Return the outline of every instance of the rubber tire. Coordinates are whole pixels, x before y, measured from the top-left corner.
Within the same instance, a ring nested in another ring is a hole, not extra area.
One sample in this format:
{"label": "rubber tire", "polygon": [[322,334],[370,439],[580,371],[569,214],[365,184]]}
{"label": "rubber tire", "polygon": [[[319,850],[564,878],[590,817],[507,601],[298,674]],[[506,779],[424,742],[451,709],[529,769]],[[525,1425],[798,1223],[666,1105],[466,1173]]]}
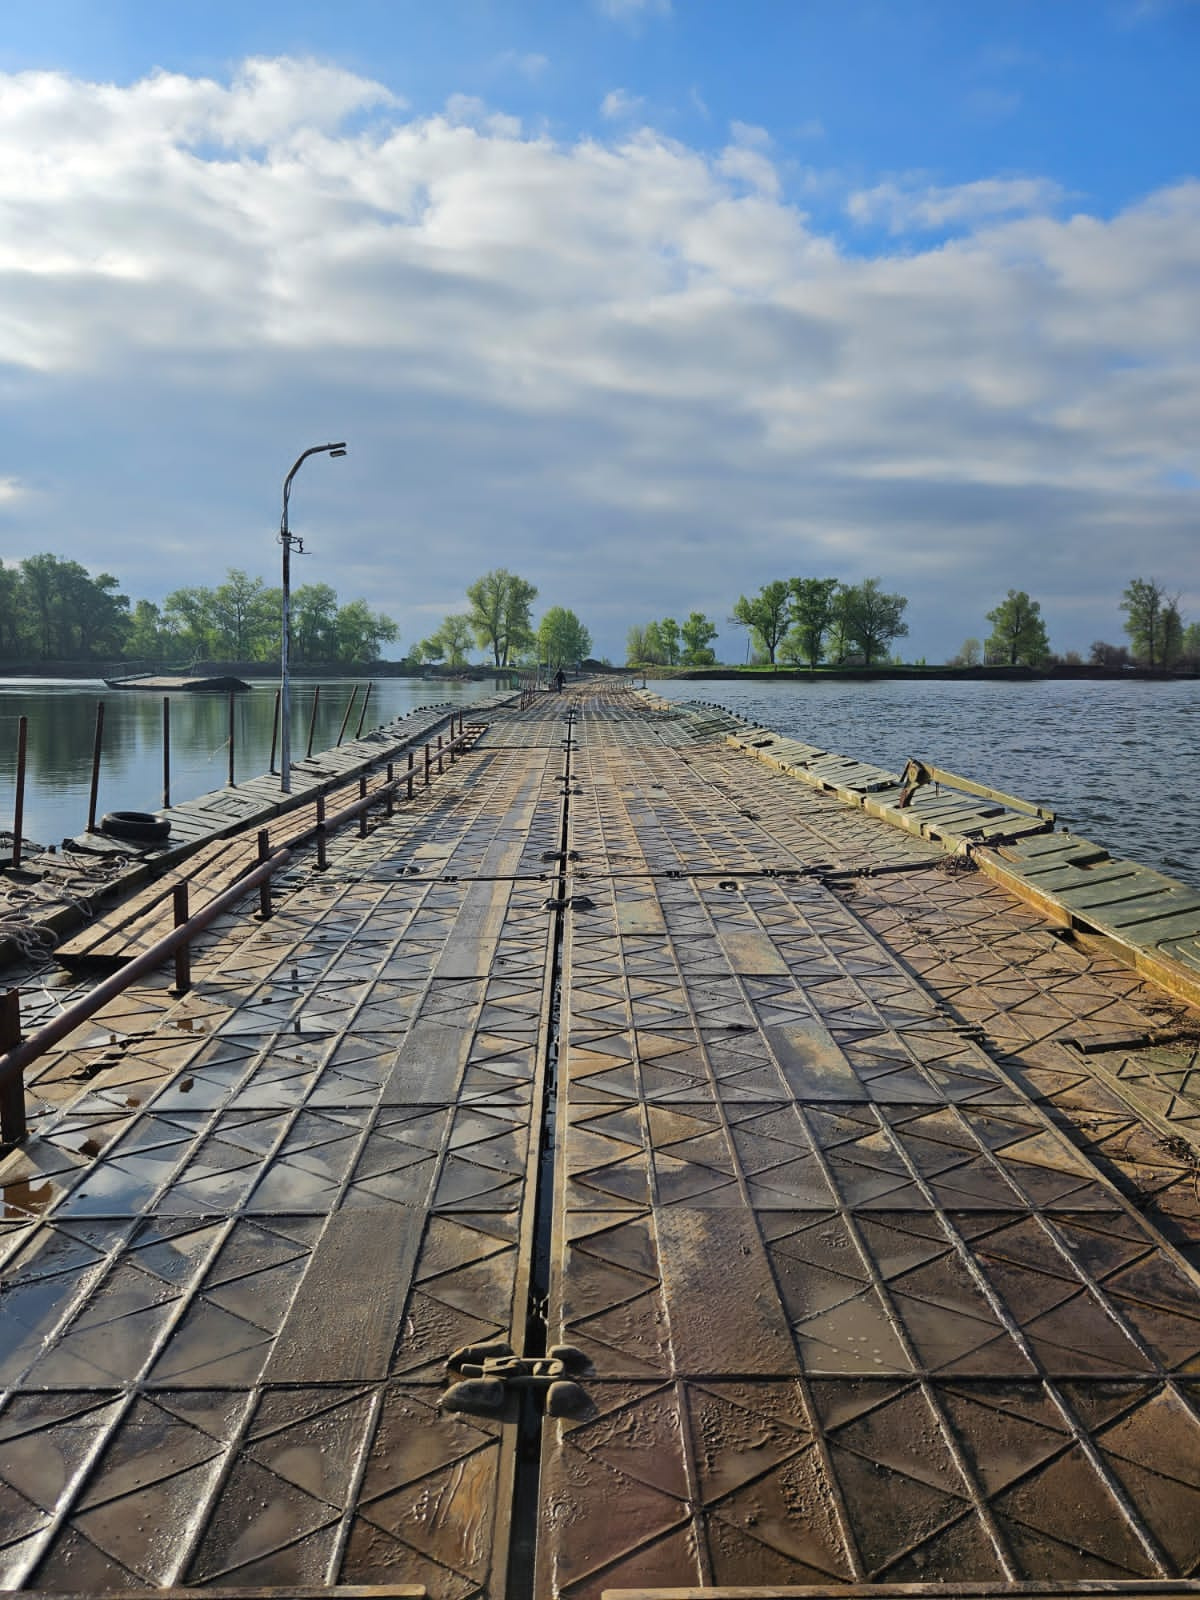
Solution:
{"label": "rubber tire", "polygon": [[152,813],[133,811],[116,811],[103,815],[99,830],[110,837],[145,843],[158,843],[168,839],[170,831],[169,822]]}

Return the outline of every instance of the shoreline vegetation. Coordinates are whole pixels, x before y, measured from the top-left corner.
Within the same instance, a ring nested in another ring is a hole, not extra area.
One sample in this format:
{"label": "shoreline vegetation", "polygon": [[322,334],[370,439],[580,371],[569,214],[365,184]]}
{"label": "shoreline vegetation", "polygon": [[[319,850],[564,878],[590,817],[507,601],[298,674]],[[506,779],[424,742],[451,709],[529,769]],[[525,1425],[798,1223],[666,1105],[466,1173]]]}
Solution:
{"label": "shoreline vegetation", "polygon": [[[1114,667],[1089,663],[1055,663],[1040,667],[997,665],[900,664],[820,666],[815,668],[756,665],[659,666],[621,666],[587,660],[583,665],[584,674],[653,681],[813,682],[817,681],[938,680],[993,682],[1060,680],[1160,681],[1196,679],[1200,668]],[[134,677],[139,671],[197,676],[235,676],[267,683],[279,678],[278,664],[260,661],[201,661],[178,665],[119,662],[18,660],[0,663],[0,679],[96,681],[111,677]],[[349,663],[332,661],[291,666],[290,677],[316,682],[333,678],[403,678],[436,681],[484,681],[498,678],[515,679],[525,668],[484,663],[441,664],[404,659]]]}

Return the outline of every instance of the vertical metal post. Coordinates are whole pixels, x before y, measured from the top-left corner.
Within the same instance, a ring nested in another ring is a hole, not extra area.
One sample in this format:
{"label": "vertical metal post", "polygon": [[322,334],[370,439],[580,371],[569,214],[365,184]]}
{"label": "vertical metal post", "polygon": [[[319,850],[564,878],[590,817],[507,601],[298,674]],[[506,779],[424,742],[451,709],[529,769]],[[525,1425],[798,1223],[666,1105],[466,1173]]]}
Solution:
{"label": "vertical metal post", "polygon": [[[269,876],[263,880],[259,890],[260,910],[261,919],[268,920],[272,914],[271,882]],[[270,852],[269,835],[268,830],[262,829],[257,832],[258,860],[260,864],[269,860]]]}
{"label": "vertical metal post", "polygon": [[443,738],[440,733],[437,737],[437,770],[440,775],[443,771]]}
{"label": "vertical metal post", "polygon": [[457,738],[455,732],[455,717],[452,713],[450,725],[450,734],[449,753],[450,763],[452,766],[456,763],[457,757]]}
{"label": "vertical metal post", "polygon": [[[175,993],[181,995],[188,992],[191,986],[190,957],[190,944],[184,943],[175,952]],[[177,929],[188,921],[190,915],[189,906],[189,885],[183,881],[172,890],[174,925]]]}
{"label": "vertical metal post", "polygon": [[368,705],[372,690],[373,685],[369,680],[366,690],[356,730],[355,738],[358,739],[362,736]]}
{"label": "vertical metal post", "polygon": [[[23,1069],[6,1077],[0,1084],[0,1142],[6,1145],[20,1144],[27,1136]],[[21,1042],[20,990],[10,988],[0,1000],[0,1055],[14,1048]]]}
{"label": "vertical metal post", "polygon": [[[359,836],[363,838],[367,837],[368,830],[367,821],[367,812],[364,808],[359,817]],[[359,799],[365,799],[367,795],[367,777],[365,773],[360,775],[359,782]]]}
{"label": "vertical metal post", "polygon": [[430,751],[430,746],[427,742],[424,747],[424,787],[430,786],[430,766],[431,762]]}
{"label": "vertical metal post", "polygon": [[306,748],[306,760],[311,758],[320,694],[320,685],[315,686],[309,724]]}
{"label": "vertical metal post", "polygon": [[274,704],[269,772],[273,774],[276,770],[276,758],[280,725],[281,690],[276,688]]}
{"label": "vertical metal post", "polygon": [[414,767],[415,757],[413,749],[410,746],[407,752],[407,791],[406,798],[411,801],[414,795]]}
{"label": "vertical metal post", "polygon": [[28,717],[23,715],[18,718],[18,731],[13,836],[12,866],[17,869],[21,866],[24,798],[27,752],[27,737]]}
{"label": "vertical metal post", "polygon": [[316,799],[316,835],[317,869],[323,871],[327,869],[327,855],[326,851],[327,837],[325,818],[326,807],[324,795],[318,795]]}
{"label": "vertical metal post", "polygon": [[96,817],[102,746],[104,721],[104,701],[99,701],[97,705],[93,752],[91,780],[87,826],[87,832],[91,833],[96,831]]}
{"label": "vertical metal post", "polygon": [[235,699],[234,692],[230,691],[228,701],[228,786],[236,786],[235,781]]}
{"label": "vertical metal post", "polygon": [[352,689],[351,697],[342,720],[336,744],[339,748],[346,730],[351,712],[353,709],[357,696],[357,691],[358,687],[356,683]]}
{"label": "vertical metal post", "polygon": [[162,704],[162,722],[163,778],[162,803],[164,810],[171,806],[170,788],[170,701],[169,696],[164,696]]}
{"label": "vertical metal post", "polygon": [[395,793],[394,789],[395,775],[394,762],[388,762],[386,770],[387,793],[386,814],[389,818],[394,815]]}

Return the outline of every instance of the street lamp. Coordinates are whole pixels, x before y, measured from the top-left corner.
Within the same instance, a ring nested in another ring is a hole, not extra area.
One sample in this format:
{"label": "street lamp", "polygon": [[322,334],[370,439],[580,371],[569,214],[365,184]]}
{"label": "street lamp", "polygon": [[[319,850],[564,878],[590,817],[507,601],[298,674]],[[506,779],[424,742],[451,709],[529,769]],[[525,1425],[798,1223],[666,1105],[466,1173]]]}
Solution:
{"label": "street lamp", "polygon": [[290,561],[293,542],[299,553],[303,553],[303,542],[291,534],[289,527],[289,501],[292,482],[302,463],[311,455],[325,453],[335,458],[347,455],[345,441],[310,447],[297,458],[284,480],[279,541],[282,547],[282,612],[280,713],[281,793],[291,793],[289,648],[290,644]]}

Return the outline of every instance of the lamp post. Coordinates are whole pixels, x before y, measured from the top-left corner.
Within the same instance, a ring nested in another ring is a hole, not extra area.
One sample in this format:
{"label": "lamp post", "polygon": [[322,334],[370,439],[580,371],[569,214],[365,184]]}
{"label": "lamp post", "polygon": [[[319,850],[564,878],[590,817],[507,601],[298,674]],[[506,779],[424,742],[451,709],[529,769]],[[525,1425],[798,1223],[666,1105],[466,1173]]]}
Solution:
{"label": "lamp post", "polygon": [[311,455],[325,453],[333,457],[345,456],[347,452],[345,441],[310,447],[297,458],[284,480],[279,541],[282,547],[282,616],[280,717],[281,793],[291,793],[290,763],[290,689],[289,666],[290,636],[290,563],[292,544],[296,544],[298,553],[303,553],[303,543],[291,534],[289,527],[289,502],[292,482],[301,465]]}

